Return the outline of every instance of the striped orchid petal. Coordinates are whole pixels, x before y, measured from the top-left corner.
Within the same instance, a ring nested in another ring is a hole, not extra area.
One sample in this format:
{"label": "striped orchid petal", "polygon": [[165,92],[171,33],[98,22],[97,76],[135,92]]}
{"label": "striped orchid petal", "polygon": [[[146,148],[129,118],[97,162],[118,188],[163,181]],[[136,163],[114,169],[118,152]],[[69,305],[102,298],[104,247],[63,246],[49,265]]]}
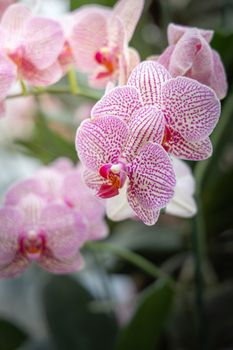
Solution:
{"label": "striped orchid petal", "polygon": [[138,156],[132,162],[128,171],[129,182],[128,193],[130,206],[135,205],[130,202],[135,197],[143,208],[148,209],[158,209],[163,208],[167,204],[174,194],[175,178],[175,174],[170,160],[167,154],[160,145],[149,142],[143,148]]}
{"label": "striped orchid petal", "polygon": [[142,147],[149,141],[161,144],[164,136],[165,124],[165,119],[162,112],[158,111],[155,107],[150,106],[142,107],[134,112],[128,125],[130,132],[128,140],[126,145],[125,152],[126,158],[129,162],[133,160],[139,153]]}
{"label": "striped orchid petal", "polygon": [[82,257],[79,253],[78,253],[73,256],[66,259],[61,260],[49,254],[45,255],[45,253],[38,261],[38,265],[39,265],[46,270],[53,273],[57,274],[70,273],[78,271],[83,268],[84,264]]}
{"label": "striped orchid petal", "polygon": [[171,75],[160,63],[153,61],[146,61],[141,63],[135,68],[133,70],[129,78],[127,85],[132,86],[136,88],[140,91],[144,105],[158,105],[158,108],[161,104],[161,98],[162,86],[167,80],[171,79]]}
{"label": "striped orchid petal", "polygon": [[11,262],[14,258],[17,252],[18,244],[18,236],[20,231],[22,227],[22,218],[18,210],[10,207],[5,207],[0,210],[0,248],[1,246],[0,255],[0,265],[6,265]]}
{"label": "striped orchid petal", "polygon": [[118,161],[118,158],[125,146],[128,134],[128,128],[126,124],[120,119],[116,117],[104,117],[89,121],[87,120],[82,123],[77,132],[76,143],[76,148],[78,152],[79,157],[85,166],[94,171],[99,169],[103,165],[107,163],[114,163]]}
{"label": "striped orchid petal", "polygon": [[70,39],[71,48],[75,59],[76,65],[79,70],[83,72],[89,72],[89,71],[97,68],[98,64],[95,58],[95,54],[99,51],[99,49],[108,45],[108,17],[110,12],[103,8],[95,6],[89,6],[79,10],[75,15],[74,24]]}
{"label": "striped orchid petal", "polygon": [[220,114],[220,103],[212,89],[194,80],[184,77],[177,77],[179,78],[172,79],[165,83],[162,90],[163,103],[162,108],[168,124],[178,132],[179,132],[182,137],[190,141],[198,141],[207,137],[213,130],[218,121]]}
{"label": "striped orchid petal", "polygon": [[183,159],[196,161],[201,160],[203,160],[209,158],[212,154],[212,147],[211,140],[207,137],[206,139],[199,141],[194,142],[190,142],[186,140],[178,133],[171,129],[170,130],[170,139],[164,146],[164,147],[168,152],[176,157]]}
{"label": "striped orchid petal", "polygon": [[139,200],[130,192],[128,194],[128,201],[133,209],[137,217],[141,220],[147,225],[149,226],[153,225],[157,222],[160,212],[160,210],[154,209],[150,209],[142,207]]}
{"label": "striped orchid petal", "polygon": [[113,14],[119,17],[123,23],[127,37],[127,38],[128,43],[131,39],[133,35],[135,29],[143,10],[144,4],[144,0],[119,0],[115,6],[113,10]]}
{"label": "striped orchid petal", "polygon": [[92,118],[110,116],[116,116],[128,122],[133,112],[142,106],[141,98],[139,93],[137,89],[132,87],[124,86],[122,87],[117,87],[111,90],[108,94],[104,95],[100,101],[93,107],[91,114]]}

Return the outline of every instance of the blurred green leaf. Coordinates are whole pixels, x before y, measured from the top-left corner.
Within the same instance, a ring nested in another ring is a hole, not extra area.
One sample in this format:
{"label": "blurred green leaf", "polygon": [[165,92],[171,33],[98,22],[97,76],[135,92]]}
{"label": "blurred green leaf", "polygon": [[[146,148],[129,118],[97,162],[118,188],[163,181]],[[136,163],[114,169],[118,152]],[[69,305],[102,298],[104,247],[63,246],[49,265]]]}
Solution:
{"label": "blurred green leaf", "polygon": [[6,320],[2,319],[0,319],[0,349],[3,350],[12,350],[16,349],[20,346],[26,341],[28,337],[25,332],[12,323]]}
{"label": "blurred green leaf", "polygon": [[215,49],[220,55],[223,61],[223,62],[227,69],[231,68],[231,67],[233,60],[233,50],[229,49],[231,47],[233,40],[233,33],[227,34],[223,34],[218,32],[216,33],[215,34],[213,39],[211,42],[211,47]]}
{"label": "blurred green leaf", "polygon": [[43,297],[45,310],[49,328],[57,350],[77,349],[80,350],[112,350],[116,336],[117,328],[113,315],[101,312],[94,312],[91,308],[91,303],[95,300],[86,289],[71,278],[61,276],[63,277],[53,277],[44,289]]}
{"label": "blurred green leaf", "polygon": [[[90,5],[90,0],[70,0],[70,9],[71,11],[75,10],[81,6],[84,5]],[[113,6],[115,4],[115,0],[98,0],[97,3],[105,6]],[[95,5],[94,3],[93,5]]]}
{"label": "blurred green leaf", "polygon": [[167,318],[170,312],[174,296],[174,290],[172,290],[168,281],[164,280],[161,280],[147,289],[142,295],[139,301],[139,304],[134,316],[119,337],[116,350],[155,350],[159,342],[161,333],[164,327]]}
{"label": "blurred green leaf", "polygon": [[73,160],[74,162],[77,161],[77,154],[75,150],[74,139],[69,142],[51,129],[47,126],[46,118],[42,115],[38,115],[37,118],[36,125],[33,137],[30,141],[22,142],[18,142],[25,147],[27,154],[36,158],[40,160],[44,163],[47,164],[59,157],[67,157]]}
{"label": "blurred green leaf", "polygon": [[171,230],[167,228],[156,226],[150,227],[143,224],[139,222],[128,221],[117,225],[115,229],[113,234],[109,237],[108,242],[114,243],[132,250],[149,251],[161,251],[165,252],[176,251],[182,248],[182,240],[181,236],[175,229]]}

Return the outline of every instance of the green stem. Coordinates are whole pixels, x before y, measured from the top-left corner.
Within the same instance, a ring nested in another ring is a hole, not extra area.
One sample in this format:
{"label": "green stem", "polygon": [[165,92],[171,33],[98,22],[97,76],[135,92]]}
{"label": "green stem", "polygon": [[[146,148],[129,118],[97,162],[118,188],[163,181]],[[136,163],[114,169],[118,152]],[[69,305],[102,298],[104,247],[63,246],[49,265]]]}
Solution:
{"label": "green stem", "polygon": [[20,83],[22,94],[22,96],[27,96],[28,94],[27,88],[23,80],[20,79]]}
{"label": "green stem", "polygon": [[[27,96],[37,96],[45,94],[70,94],[70,88],[66,86],[60,86],[58,87],[53,87],[45,89],[45,88],[36,89],[28,90],[27,92]],[[96,101],[101,98],[101,94],[97,92],[93,91],[90,91],[84,88],[81,89],[79,88],[77,95],[82,97],[86,97],[88,98]],[[17,94],[8,95],[6,99],[12,99],[22,97],[26,96],[25,95],[24,93],[19,93]]]}
{"label": "green stem", "polygon": [[164,278],[168,280],[173,288],[174,288],[175,280],[174,282],[173,278],[168,275],[156,266],[141,256],[123,247],[122,247],[108,243],[102,242],[94,243],[96,242],[89,242],[85,244],[85,247],[91,250],[99,251],[103,251],[110,252],[138,267],[154,278]]}
{"label": "green stem", "polygon": [[68,79],[70,87],[70,90],[73,95],[77,95],[79,91],[77,82],[76,73],[74,69],[72,68],[70,68],[67,74]]}

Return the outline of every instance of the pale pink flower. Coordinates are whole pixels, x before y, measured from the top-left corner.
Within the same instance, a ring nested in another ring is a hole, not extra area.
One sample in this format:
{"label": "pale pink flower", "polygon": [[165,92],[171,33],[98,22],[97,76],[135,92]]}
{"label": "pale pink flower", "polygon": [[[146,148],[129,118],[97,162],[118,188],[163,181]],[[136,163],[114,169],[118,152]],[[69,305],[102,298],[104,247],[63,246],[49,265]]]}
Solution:
{"label": "pale pink flower", "polygon": [[[8,7],[1,20],[0,27],[0,38],[1,54],[5,56],[0,57],[0,75],[6,76],[6,79],[0,83],[0,100],[6,96],[13,81],[17,78],[22,79],[35,86],[47,86],[59,80],[62,74],[60,66],[57,62],[57,58],[63,47],[64,39],[62,29],[58,22],[53,20],[32,15],[31,11],[25,6],[21,4],[16,4]],[[1,95],[1,91],[4,91],[3,96]]]}
{"label": "pale pink flower", "polygon": [[15,0],[1,0],[0,3],[0,18],[1,18],[4,12],[7,8],[9,6],[15,3],[17,1]]}
{"label": "pale pink flower", "polygon": [[136,50],[128,47],[128,44],[131,39],[137,23],[143,10],[144,0],[134,1],[136,0],[120,0],[113,9],[101,6],[85,6],[78,10],[74,15],[74,25],[69,40],[69,46],[75,60],[75,65],[81,72],[88,73],[90,85],[97,88],[104,88],[109,81],[125,83],[130,72],[135,65],[139,63],[139,56]]}
{"label": "pale pink flower", "polygon": [[214,34],[212,30],[205,30],[196,28],[177,25],[171,23],[168,27],[168,41],[169,45],[159,58],[158,61],[168,69],[172,77],[185,76],[195,79],[202,83],[211,87],[216,92],[217,96],[221,99],[225,97],[227,92],[227,85],[226,74],[219,54],[211,48],[209,44]]}
{"label": "pale pink flower", "polygon": [[[101,99],[94,107],[92,111],[92,118],[96,118],[108,116],[116,116],[131,124],[131,129],[134,134],[140,133],[145,134],[149,142],[156,134],[159,122],[163,136],[160,142],[166,151],[179,158],[194,160],[199,160],[207,158],[212,154],[212,146],[209,137],[218,121],[220,114],[220,103],[214,91],[208,87],[192,79],[185,77],[172,78],[170,74],[161,64],[151,61],[145,61],[138,65],[132,72],[128,81],[127,86],[117,87],[112,90]],[[154,110],[154,115],[153,113],[142,116],[140,122],[132,124],[133,115],[138,112],[142,106],[153,106]]]}
{"label": "pale pink flower", "polygon": [[[161,127],[161,113],[156,111],[152,106],[146,106],[138,110],[132,118],[129,126],[122,120],[117,117],[104,117],[82,122],[77,132],[76,147],[81,161],[87,169],[84,175],[87,185],[94,190],[99,197],[104,198],[110,198],[119,195],[121,189],[126,183],[127,189],[127,200],[137,216],[145,223],[152,226],[158,219],[160,209],[166,206],[166,205],[173,196],[175,183],[175,175],[169,158],[167,154],[159,144],[163,137],[163,130]],[[144,123],[148,116],[150,121],[157,114],[158,116],[155,123],[152,122],[154,128],[158,128],[152,139],[148,142],[148,136],[143,131],[141,134],[140,123]],[[137,124],[137,132],[135,129]],[[134,133],[131,132],[134,128]]]}
{"label": "pale pink flower", "polygon": [[25,194],[25,186],[21,194],[14,203],[10,205],[10,198],[6,199],[9,204],[0,209],[0,241],[1,245],[0,258],[0,278],[14,277],[22,273],[33,261],[43,268],[53,273],[66,273],[79,270],[83,265],[82,259],[79,253],[79,249],[83,243],[83,235],[85,235],[85,225],[82,220],[81,216],[77,217],[72,210],[61,204],[48,203],[43,199],[35,194],[31,193]]}

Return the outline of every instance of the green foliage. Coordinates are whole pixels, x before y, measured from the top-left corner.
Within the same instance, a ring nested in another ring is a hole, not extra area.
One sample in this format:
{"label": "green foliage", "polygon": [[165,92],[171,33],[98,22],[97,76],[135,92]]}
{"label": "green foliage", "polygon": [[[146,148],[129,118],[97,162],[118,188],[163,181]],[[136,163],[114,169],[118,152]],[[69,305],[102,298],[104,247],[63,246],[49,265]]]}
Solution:
{"label": "green foliage", "polygon": [[[71,11],[75,10],[81,6],[84,5],[90,5],[90,1],[88,0],[70,0],[70,9]],[[98,4],[106,6],[110,6],[110,7],[114,5],[115,1],[113,0],[98,0]]]}
{"label": "green foliage", "polygon": [[125,328],[120,335],[116,349],[117,350],[155,350],[159,342],[162,330],[163,330],[166,320],[170,312],[174,296],[174,291],[170,288],[170,284],[165,280],[156,283],[143,292],[140,298],[137,309],[133,318]]}
{"label": "green foliage", "polygon": [[26,341],[28,337],[27,335],[24,331],[14,324],[4,319],[0,319],[0,349],[5,350],[16,350],[20,346]]}
{"label": "green foliage", "polygon": [[96,312],[91,309],[91,303],[95,300],[85,288],[69,277],[52,277],[44,290],[43,296],[45,311],[49,328],[57,350],[77,349],[80,350],[112,350],[115,339],[117,330],[116,322],[113,315],[101,312]]}

